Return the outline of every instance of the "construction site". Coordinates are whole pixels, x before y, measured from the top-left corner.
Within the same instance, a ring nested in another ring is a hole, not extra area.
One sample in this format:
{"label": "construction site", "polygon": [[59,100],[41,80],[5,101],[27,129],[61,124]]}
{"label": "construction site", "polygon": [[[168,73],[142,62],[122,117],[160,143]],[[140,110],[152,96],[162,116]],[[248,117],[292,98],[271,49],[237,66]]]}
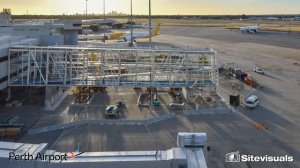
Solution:
{"label": "construction site", "polygon": [[[60,136],[54,141],[58,141],[68,132],[78,127],[93,127],[115,125],[125,126],[130,125],[155,125],[161,122],[175,119],[178,115],[189,115],[195,113],[208,112],[227,113],[231,111],[217,93],[218,75],[217,52],[209,48],[202,49],[173,47],[166,45],[156,45],[150,47],[117,47],[107,44],[100,47],[68,46],[33,46],[23,45],[10,47],[8,55],[8,79],[7,102],[4,106],[8,109],[17,109],[36,104],[40,110],[35,110],[26,114],[30,118],[24,118],[20,112],[4,113],[7,117],[6,122],[1,125],[1,139],[5,141],[17,141],[43,134],[50,135],[54,132],[59,132]],[[206,140],[204,138],[203,145],[195,147],[200,149],[201,158],[196,157],[189,162],[190,168],[196,162],[201,163],[202,167],[206,167],[203,151]],[[86,152],[92,149],[85,148],[86,138],[73,137],[77,139],[74,145]],[[57,145],[50,140],[45,142],[51,145],[47,150],[54,150],[51,146]],[[90,132],[90,128],[83,132],[84,134]],[[18,90],[23,90],[20,94]],[[177,146],[183,148],[186,146]]]}
{"label": "construction site", "polygon": [[[106,48],[58,47],[36,47],[21,46],[10,48],[9,60],[10,66],[9,72],[19,68],[19,72],[11,78],[9,76],[9,82],[12,87],[29,87],[42,89],[42,92],[45,96],[44,106],[46,111],[55,111],[68,95],[75,98],[69,110],[70,116],[88,112],[95,113],[93,117],[83,118],[94,120],[105,118],[105,109],[109,106],[117,105],[119,108],[115,109],[116,117],[128,119],[143,119],[149,114],[150,118],[173,114],[174,111],[181,114],[185,111],[192,111],[210,108],[221,108],[226,106],[216,92],[218,80],[217,53],[211,49],[171,48],[166,47],[162,49],[154,48],[124,48],[120,49],[105,47]],[[129,93],[121,95],[123,90]],[[8,107],[14,104],[7,104]],[[128,99],[129,95],[133,98]]]}
{"label": "construction site", "polygon": [[[116,22],[112,19],[36,21],[11,20],[10,9],[4,9],[0,16],[0,159],[0,163],[7,167],[88,167],[175,168],[233,168],[237,167],[254,168],[275,167],[296,168],[300,166],[300,138],[297,133],[300,128],[299,105],[299,81],[300,61],[299,57],[300,35],[296,32],[276,32],[265,29],[258,31],[259,27],[247,26],[242,29],[249,29],[247,33],[237,30],[211,26],[197,27],[204,20],[189,20],[184,22],[192,25],[179,24],[183,19],[175,19],[167,23],[160,19],[147,18],[148,25],[144,26],[145,18],[142,23],[133,25],[131,17],[126,24]],[[236,156],[232,154],[260,156],[285,156],[292,159],[285,161],[260,162],[236,160]],[[33,160],[19,160],[27,154],[34,157],[44,154],[49,159]],[[49,156],[58,157],[57,161]],[[215,21],[220,23],[231,21]],[[119,31],[123,29],[131,33]],[[298,25],[297,21],[292,25]]]}

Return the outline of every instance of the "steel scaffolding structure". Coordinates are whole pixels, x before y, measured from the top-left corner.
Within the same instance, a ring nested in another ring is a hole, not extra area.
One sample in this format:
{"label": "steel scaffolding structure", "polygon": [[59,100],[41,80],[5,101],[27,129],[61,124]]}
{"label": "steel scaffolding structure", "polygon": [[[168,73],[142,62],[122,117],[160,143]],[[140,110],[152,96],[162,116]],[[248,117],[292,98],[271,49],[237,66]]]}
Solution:
{"label": "steel scaffolding structure", "polygon": [[16,76],[9,76],[9,86],[31,86],[35,87],[48,86],[59,86],[66,87],[73,86],[110,87],[132,87],[136,86],[151,87],[206,87],[215,88],[218,81],[217,59],[215,50],[209,49],[202,50],[196,49],[173,49],[125,48],[121,49],[111,48],[95,48],[73,47],[55,47],[19,46],[9,48],[9,74],[13,71],[18,71]]}

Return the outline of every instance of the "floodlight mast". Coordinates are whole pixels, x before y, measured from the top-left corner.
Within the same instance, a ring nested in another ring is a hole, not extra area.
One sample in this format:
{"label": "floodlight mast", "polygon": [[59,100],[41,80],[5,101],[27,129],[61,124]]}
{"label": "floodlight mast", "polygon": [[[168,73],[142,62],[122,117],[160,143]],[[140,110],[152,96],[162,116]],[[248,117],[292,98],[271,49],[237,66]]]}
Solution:
{"label": "floodlight mast", "polygon": [[103,0],[103,11],[104,25],[104,35],[103,42],[106,43],[106,30],[107,32],[106,27],[106,4],[105,0]]}
{"label": "floodlight mast", "polygon": [[86,0],[86,15],[85,22],[86,26],[85,24],[86,28],[85,31],[86,37],[88,35],[87,26],[88,14],[88,10],[87,12],[88,8],[88,0]]}
{"label": "floodlight mast", "polygon": [[[151,49],[152,47],[152,34],[151,30],[152,26],[150,25],[152,25],[151,21],[152,23],[151,16],[151,0],[149,0],[149,45]],[[150,79],[151,83],[150,92],[150,112],[152,112],[152,102],[153,104],[152,96],[153,82],[152,78],[153,80],[153,77],[151,73],[150,74]],[[152,71],[150,72],[153,72],[153,67],[152,65]]]}
{"label": "floodlight mast", "polygon": [[151,28],[152,30],[152,25],[151,10],[151,0],[149,0],[149,44],[151,48],[152,46],[152,33]]}
{"label": "floodlight mast", "polygon": [[131,27],[131,38],[130,47],[133,47],[133,11],[132,4],[132,0],[131,1],[130,5],[131,11],[130,23]]}

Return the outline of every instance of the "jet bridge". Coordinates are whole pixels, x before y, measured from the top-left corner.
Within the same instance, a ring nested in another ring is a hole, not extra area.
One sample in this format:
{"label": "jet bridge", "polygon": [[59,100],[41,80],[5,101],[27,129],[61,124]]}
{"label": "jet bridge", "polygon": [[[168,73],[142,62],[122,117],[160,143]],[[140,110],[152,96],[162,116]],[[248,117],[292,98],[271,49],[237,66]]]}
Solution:
{"label": "jet bridge", "polygon": [[[168,48],[164,49],[136,48],[99,48],[54,46],[50,47],[26,46],[17,46],[9,48],[9,86],[16,87],[20,86],[33,87],[46,87],[50,86],[67,87],[75,86],[88,87],[177,87],[204,87],[215,88],[218,80],[218,76],[216,52],[211,49],[206,49]],[[12,77],[10,72],[16,72]]]}

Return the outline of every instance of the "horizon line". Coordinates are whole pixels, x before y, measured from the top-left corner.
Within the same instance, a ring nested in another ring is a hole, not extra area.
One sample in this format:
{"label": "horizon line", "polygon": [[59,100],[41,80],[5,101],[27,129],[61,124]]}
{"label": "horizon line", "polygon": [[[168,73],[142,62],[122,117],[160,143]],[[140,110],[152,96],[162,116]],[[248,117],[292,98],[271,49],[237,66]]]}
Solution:
{"label": "horizon line", "polygon": [[[279,14],[275,14],[269,13],[271,14],[154,14],[150,16],[244,16],[242,15],[249,16],[266,16],[273,15],[271,16],[278,15],[300,15],[300,13],[284,14],[286,13]],[[13,16],[86,16],[86,14],[10,14]],[[106,16],[128,16],[131,14],[116,15],[106,14]],[[88,16],[102,16],[105,14],[88,14]],[[136,14],[132,16],[148,16],[150,15],[144,14]]]}

